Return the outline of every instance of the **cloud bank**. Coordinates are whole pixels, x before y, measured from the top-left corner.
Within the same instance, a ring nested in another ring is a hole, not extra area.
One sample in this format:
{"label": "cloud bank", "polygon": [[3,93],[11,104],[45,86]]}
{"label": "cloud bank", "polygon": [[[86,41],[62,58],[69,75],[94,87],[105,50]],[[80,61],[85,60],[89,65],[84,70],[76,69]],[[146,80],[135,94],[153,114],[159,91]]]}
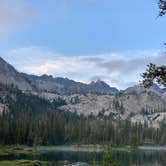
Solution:
{"label": "cloud bank", "polygon": [[36,47],[30,47],[28,48],[24,48],[16,49],[11,51],[7,54],[3,56],[6,60],[16,67],[19,71],[34,74],[40,75],[45,74],[50,74],[56,77],[67,77],[71,79],[78,81],[86,82],[87,83],[93,80],[101,79],[105,81],[112,86],[118,87],[119,89],[123,89],[127,87],[138,83],[141,78],[140,74],[145,71],[146,65],[151,62],[157,64],[166,64],[166,55],[158,50],[143,51],[139,50],[137,51],[119,52],[103,54],[94,55],[74,56],[67,56],[54,52],[48,50],[44,48]]}
{"label": "cloud bank", "polygon": [[16,26],[26,23],[29,18],[31,17],[32,11],[31,7],[23,0],[0,0],[0,32],[4,32],[12,29]]}

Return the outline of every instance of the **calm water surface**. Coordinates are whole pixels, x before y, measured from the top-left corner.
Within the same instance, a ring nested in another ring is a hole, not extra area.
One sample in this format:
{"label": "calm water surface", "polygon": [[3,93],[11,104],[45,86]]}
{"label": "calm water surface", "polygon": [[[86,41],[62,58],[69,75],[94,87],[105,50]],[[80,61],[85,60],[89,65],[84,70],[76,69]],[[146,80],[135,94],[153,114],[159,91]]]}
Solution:
{"label": "calm water surface", "polygon": [[[68,161],[73,164],[67,164],[65,165],[72,166],[88,166],[92,164],[93,159],[95,159],[100,166],[101,164],[103,153],[100,151],[94,152],[93,150],[89,152],[88,152],[84,150],[81,152],[80,150],[78,151],[70,149],[68,150],[63,147],[61,148],[63,149],[57,148],[50,148],[50,147],[45,149],[45,153],[38,156],[29,156],[23,155],[15,156],[13,155],[0,157],[0,160],[16,160],[21,159],[36,160],[49,161],[55,163],[59,162],[60,161]],[[114,158],[120,162],[121,166],[166,166],[166,148],[161,147],[161,149],[159,148],[151,147],[145,148],[147,147],[142,147],[136,152],[131,153],[122,151],[114,151],[113,154]]]}

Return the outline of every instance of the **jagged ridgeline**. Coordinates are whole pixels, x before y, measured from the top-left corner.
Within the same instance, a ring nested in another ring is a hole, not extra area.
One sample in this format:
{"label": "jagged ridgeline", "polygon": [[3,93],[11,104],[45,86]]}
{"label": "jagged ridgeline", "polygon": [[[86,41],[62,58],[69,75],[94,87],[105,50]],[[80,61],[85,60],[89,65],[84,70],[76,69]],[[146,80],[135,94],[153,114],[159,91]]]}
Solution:
{"label": "jagged ridgeline", "polygon": [[20,89],[26,91],[42,91],[60,94],[73,94],[77,93],[81,94],[92,93],[98,93],[103,94],[101,93],[110,94],[115,94],[119,91],[115,88],[111,87],[104,82],[102,81],[92,82],[89,84],[85,84],[80,82],[76,82],[67,78],[60,78],[62,77],[53,78],[52,76],[44,75],[40,76],[30,75],[24,73],[20,73],[14,69],[11,65],[6,62],[1,58],[0,59],[0,82],[7,84],[11,84],[12,83],[15,85]]}
{"label": "jagged ridgeline", "polygon": [[111,143],[115,145],[128,145],[132,143],[143,144],[143,143],[164,144],[166,140],[166,128],[165,123],[166,109],[166,99],[164,90],[155,85],[150,89],[147,90],[139,86],[130,87],[123,91],[119,91],[115,88],[112,88],[103,81],[98,81],[87,84],[80,83],[75,81],[63,78],[55,78],[46,75],[40,76],[33,76],[18,72],[10,65],[2,59],[0,59],[0,140],[0,144],[13,144],[42,145],[51,145],[71,143]]}

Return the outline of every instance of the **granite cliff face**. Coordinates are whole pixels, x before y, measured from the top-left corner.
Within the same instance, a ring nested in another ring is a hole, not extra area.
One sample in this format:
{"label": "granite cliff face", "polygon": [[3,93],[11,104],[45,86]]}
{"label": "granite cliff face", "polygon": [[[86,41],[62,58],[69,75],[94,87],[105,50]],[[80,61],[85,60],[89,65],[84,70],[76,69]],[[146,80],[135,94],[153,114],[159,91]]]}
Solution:
{"label": "granite cliff face", "polygon": [[115,119],[117,119],[124,120],[129,119],[134,123],[144,123],[146,122],[155,127],[157,127],[161,121],[165,119],[166,117],[166,98],[152,91],[146,92],[146,91],[138,94],[134,92],[132,93],[123,93],[115,95],[101,94],[103,95],[93,94],[89,93],[84,95],[84,94],[61,95],[54,94],[52,93],[48,93],[44,92],[40,93],[40,97],[44,98],[51,101],[61,98],[65,100],[67,104],[63,106],[59,108],[62,109],[67,110],[71,112],[75,112],[80,115],[84,115],[87,116],[91,115],[100,116],[111,116]]}

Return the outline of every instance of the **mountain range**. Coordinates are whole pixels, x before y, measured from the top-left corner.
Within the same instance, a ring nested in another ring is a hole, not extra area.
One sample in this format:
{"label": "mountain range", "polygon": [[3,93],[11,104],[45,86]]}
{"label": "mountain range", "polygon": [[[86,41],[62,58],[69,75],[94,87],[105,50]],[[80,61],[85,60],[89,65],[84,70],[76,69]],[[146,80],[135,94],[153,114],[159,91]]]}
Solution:
{"label": "mountain range", "polygon": [[126,90],[120,91],[116,88],[115,87],[111,87],[106,83],[105,82],[100,80],[94,81],[88,84],[83,83],[74,81],[67,78],[57,77],[54,78],[53,76],[44,74],[45,75],[38,76],[34,75],[30,75],[23,73],[18,72],[15,68],[0,57],[0,82],[6,84],[13,84],[19,88],[20,90],[27,91],[43,91],[60,94],[83,94],[92,93],[109,94],[114,95],[120,93],[118,92],[126,93],[130,93],[134,92],[136,93],[140,93],[144,91],[153,91],[159,94],[161,94],[164,92],[160,87],[155,84],[149,89],[148,90],[144,88],[139,85],[136,85],[132,87],[127,88]]}
{"label": "mountain range", "polygon": [[[133,122],[140,122],[142,123],[146,121],[151,124],[153,120],[153,126],[157,127],[160,121],[162,121],[166,116],[166,95],[165,91],[155,84],[149,89],[146,89],[140,85],[136,85],[132,87],[127,88],[126,90],[120,91],[116,87],[111,87],[103,81],[100,80],[96,81],[92,81],[91,83],[87,84],[68,79],[69,78],[55,77],[48,75],[37,76],[19,72],[11,65],[1,58],[0,59],[0,83],[7,84],[16,86],[24,93],[29,93],[33,95],[36,95],[47,100],[52,101],[61,98],[66,101],[66,105],[60,107],[59,109],[67,110],[71,112],[75,112],[80,115],[82,114],[87,116],[92,114],[96,116],[102,114],[106,116],[112,115],[114,119],[115,118],[125,119],[129,119]],[[0,113],[5,106],[0,102]]]}
{"label": "mountain range", "polygon": [[40,76],[30,75],[23,73],[18,72],[16,69],[1,58],[0,59],[0,82],[4,83],[5,84],[13,84],[23,91],[44,91],[61,94],[72,94],[77,93],[81,94],[90,93],[100,93],[111,94],[115,94],[119,92],[117,88],[111,87],[104,82],[99,80],[95,82],[94,81],[89,84],[87,84],[79,82],[74,81],[67,78],[58,77],[54,78],[52,76],[44,74],[45,75]]}

